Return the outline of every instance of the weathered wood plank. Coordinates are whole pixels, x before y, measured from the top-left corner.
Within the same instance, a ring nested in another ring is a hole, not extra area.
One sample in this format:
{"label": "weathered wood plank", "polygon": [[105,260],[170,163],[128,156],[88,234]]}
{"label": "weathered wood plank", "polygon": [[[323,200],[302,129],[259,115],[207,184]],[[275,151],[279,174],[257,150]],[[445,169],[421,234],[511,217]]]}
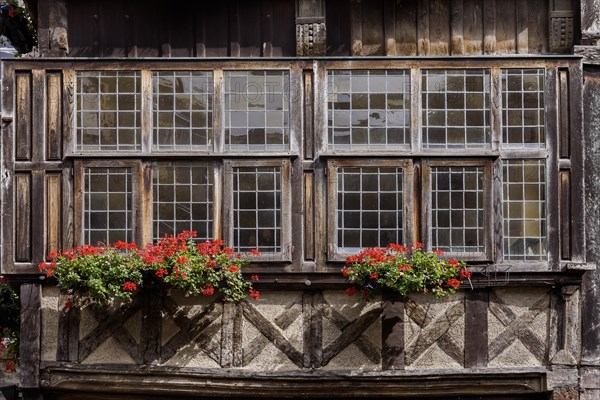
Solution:
{"label": "weathered wood plank", "polygon": [[141,294],[143,298],[141,337],[141,341],[140,345],[142,362],[144,364],[157,364],[160,360],[160,355],[162,331],[162,297],[159,289],[145,288]]}
{"label": "weathered wood plank", "polygon": [[234,345],[234,321],[236,312],[235,308],[235,304],[229,303],[224,303],[223,306],[221,339],[221,366],[225,368],[231,368],[234,364],[234,353],[233,349]]}
{"label": "weathered wood plank", "polygon": [[62,154],[69,154],[73,152],[74,148],[75,129],[76,125],[75,104],[75,72],[73,68],[63,69],[62,88],[63,95],[62,100]]}
{"label": "weathered wood plank", "polygon": [[243,301],[241,305],[244,317],[258,329],[264,336],[268,338],[270,342],[282,352],[296,365],[302,369],[303,364],[303,356],[288,340],[282,333],[280,329],[277,328],[253,306],[247,302]]}
{"label": "weathered wood plank", "polygon": [[32,197],[32,175],[29,173],[18,173],[14,175],[15,185],[15,219],[14,223],[15,235],[15,261],[27,262],[31,260],[31,226],[32,222],[31,217],[32,209],[31,205]]}
{"label": "weathered wood plank", "polygon": [[239,5],[236,3],[230,3],[229,8],[229,57],[240,57],[241,53],[241,47],[240,43],[241,39],[240,34],[240,18],[238,9]]}
{"label": "weathered wood plank", "polygon": [[20,338],[20,387],[28,389],[39,387],[39,374],[41,337],[41,284],[35,284],[27,283],[21,285],[20,290],[21,313]]}
{"label": "weathered wood plank", "polygon": [[483,50],[484,54],[491,54],[495,53],[496,49],[496,0],[484,0],[483,3]]}
{"label": "weathered wood plank", "polygon": [[528,54],[529,52],[528,44],[529,40],[528,12],[528,4],[527,0],[523,0],[519,1],[516,1],[516,25],[517,47],[517,54]]}
{"label": "weathered wood plank", "polygon": [[478,0],[463,0],[463,15],[464,21],[463,25],[464,45],[464,54],[469,55],[478,55],[483,53],[483,27],[484,23],[482,2]]}
{"label": "weathered wood plank", "polygon": [[15,74],[16,84],[16,90],[15,99],[16,97],[15,122],[15,156],[16,160],[21,160],[26,161],[31,160],[32,154],[32,132],[33,128],[32,99],[32,73],[20,72]]}
{"label": "weathered wood plank", "polygon": [[30,228],[31,240],[31,260],[35,265],[45,258],[46,254],[45,252],[46,242],[45,238],[46,232],[43,228],[33,229],[34,224],[40,221],[45,221],[45,211],[44,207],[46,203],[45,189],[46,179],[45,172],[41,170],[32,172],[31,202],[30,206],[31,212],[31,220],[28,222],[33,226]]}
{"label": "weathered wood plank", "polygon": [[[556,69],[547,69],[545,80],[545,116],[546,126],[545,130],[547,147],[550,149],[557,149],[558,145],[558,138],[557,83],[558,78]],[[548,263],[551,270],[560,270],[560,247],[559,232],[558,228],[560,223],[558,195],[550,195],[547,199],[547,219],[548,251]],[[558,193],[559,190],[558,185],[557,151],[551,151],[548,155],[546,173],[547,193]]]}
{"label": "weathered wood plank", "polygon": [[530,53],[543,54],[547,52],[548,46],[548,37],[549,20],[548,22],[549,13],[548,6],[549,2],[545,0],[528,0],[527,10],[528,12],[528,47]]}
{"label": "weathered wood plank", "polygon": [[46,232],[46,239],[45,254],[61,248],[61,231],[62,225],[61,221],[62,209],[62,174],[58,173],[53,173],[46,176]]}
{"label": "weathered wood plank", "polygon": [[46,104],[46,160],[60,160],[62,151],[62,81],[60,73],[47,73],[46,78],[46,93],[47,91]]}
{"label": "weathered wood plank", "polygon": [[68,27],[67,23],[68,21],[67,4],[66,0],[50,0],[49,3],[49,55],[53,57],[62,57],[66,56],[68,49]]}
{"label": "weathered wood plank", "polygon": [[488,317],[487,313],[489,298],[489,293],[487,289],[478,289],[466,292],[465,313],[465,368],[483,367],[487,367],[488,359]]}
{"label": "weathered wood plank", "polygon": [[570,154],[570,138],[571,134],[570,129],[570,112],[568,70],[564,69],[560,69],[558,74],[559,78],[559,89],[558,94],[559,102],[559,106],[558,110],[559,114],[559,150],[560,158],[569,158]]}
{"label": "weathered wood plank", "polygon": [[429,4],[429,0],[422,0],[418,3],[417,36],[417,55],[429,55],[430,49],[430,25],[429,27],[430,20],[429,15],[430,9]]}
{"label": "weathered wood plank", "polygon": [[450,39],[450,13],[449,2],[445,0],[429,0],[429,54],[433,56],[442,56],[449,55]]}
{"label": "weathered wood plank", "polygon": [[262,22],[261,31],[261,55],[264,57],[273,57],[273,1],[263,1],[261,4],[261,18]]}
{"label": "weathered wood plank", "polygon": [[77,301],[75,295],[71,295],[61,292],[59,299],[59,314],[57,346],[57,361],[68,361],[77,362],[78,358],[80,325],[81,311],[79,307],[67,307],[66,304],[68,301],[73,302]]}
{"label": "weathered wood plank", "polygon": [[464,54],[464,7],[463,0],[452,0],[451,3],[450,17],[451,31],[451,55],[460,55]]}
{"label": "weathered wood plank", "polygon": [[350,23],[351,47],[351,56],[359,56],[363,54],[363,35],[362,28],[363,30],[362,19],[362,5],[361,0],[351,0],[350,11],[351,18]]}
{"label": "weathered wood plank", "polygon": [[417,54],[417,2],[411,1],[401,1],[397,0],[395,6],[395,22],[396,20],[395,35],[396,55],[403,56],[413,56]]}
{"label": "weathered wood plank", "polygon": [[395,6],[396,0],[384,0],[384,18],[385,44],[386,55],[391,56],[396,56],[396,21],[395,17],[396,15]]}
{"label": "weathered wood plank", "polygon": [[404,305],[403,298],[396,294],[388,293],[384,293],[382,306],[383,310],[382,317],[382,369],[387,370],[404,369]]}
{"label": "weathered wood plank", "polygon": [[315,215],[314,182],[314,172],[306,172],[304,175],[304,208],[305,206],[304,215],[304,259],[311,261],[315,259]]}
{"label": "weathered wood plank", "polygon": [[572,223],[571,214],[571,199],[570,195],[571,191],[571,183],[570,185],[571,177],[569,171],[559,171],[560,186],[559,199],[560,205],[560,231],[561,253],[561,260],[567,260],[571,259],[571,221]]}
{"label": "weathered wood plank", "polygon": [[496,53],[516,53],[516,6],[514,0],[495,0],[496,4]]}
{"label": "weathered wood plank", "polygon": [[313,76],[311,72],[306,72],[303,74],[304,82],[304,92],[303,90],[304,98],[304,117],[303,121],[304,133],[304,159],[312,159],[314,154],[314,93]]}
{"label": "weathered wood plank", "polygon": [[362,2],[361,21],[362,19],[362,55],[367,56],[386,55],[386,46],[384,6],[383,0],[370,0],[367,2]]}

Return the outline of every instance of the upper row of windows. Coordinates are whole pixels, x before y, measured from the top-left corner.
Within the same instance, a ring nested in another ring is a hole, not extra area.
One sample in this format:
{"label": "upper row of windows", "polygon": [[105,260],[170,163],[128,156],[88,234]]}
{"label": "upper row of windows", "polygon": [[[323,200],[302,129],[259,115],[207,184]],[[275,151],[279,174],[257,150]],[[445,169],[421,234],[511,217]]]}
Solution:
{"label": "upper row of windows", "polygon": [[[413,108],[420,107],[420,145],[424,149],[492,149],[492,93],[490,71],[486,69],[459,69],[445,70],[432,69],[420,71],[420,82],[411,82],[411,70],[329,70],[327,77],[327,150],[405,150],[414,145],[411,133]],[[224,87],[222,98],[215,98],[215,80],[212,71],[152,71],[152,151],[211,151],[214,147],[214,102],[223,104],[224,151],[288,151],[290,147],[290,76],[287,70],[267,71],[223,71]],[[142,102],[141,75],[139,71],[77,71],[77,151],[142,151]],[[533,149],[545,148],[544,117],[544,69],[503,69],[500,75],[502,148]],[[412,93],[419,94],[420,104],[414,104]]]}

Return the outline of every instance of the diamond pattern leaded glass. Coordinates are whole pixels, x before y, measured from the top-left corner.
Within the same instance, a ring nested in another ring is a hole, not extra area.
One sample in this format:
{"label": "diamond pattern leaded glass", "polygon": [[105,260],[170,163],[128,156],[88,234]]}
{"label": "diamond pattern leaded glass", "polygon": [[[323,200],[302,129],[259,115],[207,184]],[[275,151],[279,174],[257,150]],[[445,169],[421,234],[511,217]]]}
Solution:
{"label": "diamond pattern leaded glass", "polygon": [[502,132],[503,138],[502,147],[519,149],[528,148],[545,148],[545,131],[544,112],[545,108],[544,93],[544,69],[507,69],[502,71]]}
{"label": "diamond pattern leaded glass", "polygon": [[163,151],[177,151],[210,150],[213,143],[213,101],[214,83],[212,71],[154,71],[152,79],[153,91],[153,149]]}
{"label": "diamond pattern leaded glass", "polygon": [[547,258],[546,202],[546,185],[545,160],[503,160],[503,184],[504,242],[503,251],[505,260],[541,261]]}
{"label": "diamond pattern leaded glass", "polygon": [[134,151],[141,150],[141,112],[140,73],[136,71],[76,71],[76,102],[77,106],[76,119],[77,138],[76,149],[80,151]]}
{"label": "diamond pattern leaded glass", "polygon": [[225,87],[225,151],[288,151],[290,146],[289,135],[289,71],[224,71]]}
{"label": "diamond pattern leaded glass", "polygon": [[213,208],[214,170],[212,166],[195,163],[179,163],[174,165],[162,164],[155,165],[153,171],[153,239],[157,240],[167,234],[175,235],[185,230],[197,231],[197,240],[205,241],[213,238]]}
{"label": "diamond pattern leaded glass", "polygon": [[449,253],[480,253],[484,252],[485,239],[484,234],[484,199],[483,178],[484,172],[482,167],[431,167],[431,221],[432,229],[431,236],[433,249],[439,249]]}
{"label": "diamond pattern leaded glass", "polygon": [[410,71],[404,70],[334,70],[328,72],[328,91],[327,95],[328,115],[328,150],[383,149],[410,149],[410,114],[411,110],[410,95]]}
{"label": "diamond pattern leaded glass", "polygon": [[233,246],[236,251],[247,252],[256,249],[265,253],[276,253],[282,251],[281,213],[282,183],[281,167],[238,167],[233,169]]}
{"label": "diamond pattern leaded glass", "polygon": [[386,246],[390,243],[403,243],[403,173],[402,168],[394,167],[337,167],[337,247],[346,252],[355,252],[364,247]]}
{"label": "diamond pattern leaded glass", "polygon": [[423,148],[428,149],[484,149],[491,148],[490,98],[490,74],[488,70],[474,69],[458,70],[422,70],[422,132]]}
{"label": "diamond pattern leaded glass", "polygon": [[83,173],[84,184],[83,189],[83,234],[84,242],[90,244],[102,243],[106,244],[115,242],[119,240],[128,242],[133,240],[132,181],[132,172],[130,168],[84,168]]}

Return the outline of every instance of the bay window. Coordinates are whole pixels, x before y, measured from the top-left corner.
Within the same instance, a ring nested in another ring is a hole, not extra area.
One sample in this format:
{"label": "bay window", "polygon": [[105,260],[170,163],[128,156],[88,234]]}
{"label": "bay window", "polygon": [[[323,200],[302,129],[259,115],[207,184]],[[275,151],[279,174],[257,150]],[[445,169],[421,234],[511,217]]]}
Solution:
{"label": "bay window", "polygon": [[548,198],[556,195],[548,181],[557,177],[556,140],[548,130],[548,101],[557,101],[556,83],[558,67],[533,62],[534,67],[520,68],[517,61],[502,67],[483,61],[468,67],[457,61],[446,67],[438,62],[410,62],[396,61],[355,63],[327,60],[299,66],[283,62],[238,69],[231,63],[212,69],[173,69],[173,64],[153,70],[76,72],[75,176],[83,195],[76,199],[78,237],[83,242],[134,240],[148,241],[186,230],[196,230],[199,240],[222,238],[238,252],[261,251],[256,262],[277,262],[283,270],[327,270],[363,248],[421,241],[428,250],[441,249],[449,256],[477,263],[548,263],[551,238]]}

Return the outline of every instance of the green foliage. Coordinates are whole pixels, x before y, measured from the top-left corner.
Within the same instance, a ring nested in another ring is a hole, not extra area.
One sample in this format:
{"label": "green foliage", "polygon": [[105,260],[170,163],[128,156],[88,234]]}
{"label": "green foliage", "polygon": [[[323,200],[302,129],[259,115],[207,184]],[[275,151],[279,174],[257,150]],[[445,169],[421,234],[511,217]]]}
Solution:
{"label": "green foliage", "polygon": [[403,295],[421,292],[431,292],[434,296],[439,298],[448,296],[456,292],[462,280],[469,279],[472,273],[465,268],[465,263],[452,259],[446,260],[439,257],[443,255],[443,251],[423,252],[421,243],[416,243],[408,248],[402,245],[392,244],[385,248],[368,248],[355,255],[348,258],[342,272],[352,285],[347,291],[348,295],[353,296],[358,288],[364,297],[371,297],[373,293],[382,290],[390,290]]}
{"label": "green foliage", "polygon": [[18,296],[7,283],[5,277],[0,277],[0,360],[3,360],[6,370],[14,372],[16,364],[18,363],[19,347],[20,308],[20,304]]}

